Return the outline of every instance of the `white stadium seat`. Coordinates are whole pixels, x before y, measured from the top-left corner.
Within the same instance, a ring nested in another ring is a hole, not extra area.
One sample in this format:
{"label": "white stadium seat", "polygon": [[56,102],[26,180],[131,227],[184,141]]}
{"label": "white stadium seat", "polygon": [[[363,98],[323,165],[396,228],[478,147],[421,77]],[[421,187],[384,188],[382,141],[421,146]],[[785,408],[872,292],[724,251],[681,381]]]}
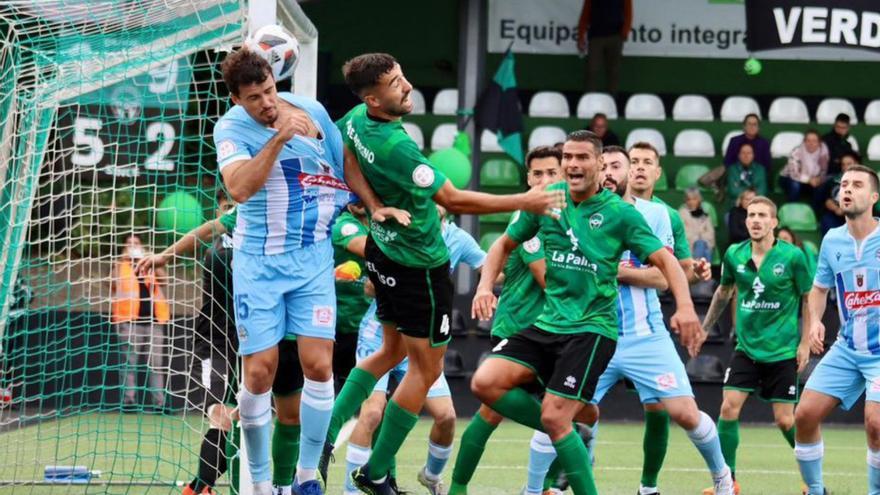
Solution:
{"label": "white stadium seat", "polygon": [[538,146],[552,146],[559,142],[565,142],[567,134],[562,128],[554,126],[538,126],[531,133],[528,140],[528,149],[531,150]]}
{"label": "white stadium seat", "polygon": [[418,145],[420,149],[424,149],[424,137],[420,127],[413,123],[408,122],[404,122],[403,125],[404,129],[407,133]]}
{"label": "white stadium seat", "polygon": [[863,119],[865,124],[870,125],[880,125],[880,100],[872,100],[867,106],[864,113]]}
{"label": "white stadium seat", "polygon": [[819,103],[816,114],[816,121],[820,124],[833,124],[836,116],[841,113],[847,114],[850,118],[850,124],[857,124],[857,117],[855,109],[853,105],[849,100],[841,98],[826,98]]}
{"label": "white stadium seat", "polygon": [[432,113],[436,115],[456,115],[458,107],[458,90],[454,88],[447,88],[439,91],[435,97],[432,108]]}
{"label": "white stadium seat", "polygon": [[848,141],[852,147],[853,151],[859,152],[859,146],[857,141],[855,137],[851,135],[847,138]]}
{"label": "white stadium seat", "polygon": [[682,95],[675,101],[672,112],[673,119],[677,121],[710,121],[714,120],[714,116],[711,104],[705,96],[699,95]]}
{"label": "white stadium seat", "polygon": [[774,158],[787,158],[795,147],[796,147],[802,143],[804,138],[804,134],[799,132],[787,131],[776,133],[771,142],[771,156]]}
{"label": "white stadium seat", "polygon": [[874,161],[880,160],[880,133],[872,137],[868,145],[867,152],[867,159]]}
{"label": "white stadium seat", "polygon": [[578,118],[591,119],[597,113],[604,113],[608,119],[618,119],[618,114],[617,107],[614,99],[610,94],[595,92],[583,94],[578,103],[576,114]]}
{"label": "white stadium seat", "polygon": [[626,139],[626,148],[629,149],[634,143],[643,141],[648,142],[655,146],[661,156],[665,156],[667,153],[666,143],[664,137],[658,130],[650,128],[638,128],[631,130]]}
{"label": "white stadium seat", "polygon": [[810,117],[805,102],[799,98],[793,97],[779,97],[772,102],[768,113],[768,118],[771,123],[810,123]]}
{"label": "white stadium seat", "polygon": [[444,149],[452,146],[458,131],[456,124],[448,123],[439,125],[434,130],[431,139],[431,150],[435,150]]}
{"label": "white stadium seat", "polygon": [[747,96],[730,96],[724,100],[721,109],[720,116],[721,122],[742,122],[748,114],[752,113],[757,114],[760,118],[761,114],[759,105],[755,99]]}
{"label": "white stadium seat", "polygon": [[740,130],[734,130],[736,131],[731,131],[726,134],[724,138],[722,143],[721,154],[722,156],[726,155],[729,143],[732,138],[741,134],[743,134]]}
{"label": "white stadium seat", "polygon": [[715,150],[714,143],[711,136],[707,131],[699,129],[687,129],[679,132],[674,140],[673,153],[676,156],[691,157],[711,157],[715,156]]}
{"label": "white stadium seat", "polygon": [[568,102],[562,93],[553,91],[542,91],[536,93],[532,98],[529,105],[528,112],[529,116],[534,117],[557,117],[566,118],[570,116],[570,112]]}
{"label": "white stadium seat", "polygon": [[643,120],[666,120],[666,115],[665,108],[661,99],[655,94],[640,93],[632,95],[627,101],[625,108],[625,116],[628,119]]}
{"label": "white stadium seat", "polygon": [[411,114],[418,115],[422,115],[426,113],[426,105],[424,97],[422,93],[418,90],[414,88],[410,94],[410,98],[413,104],[413,108]]}
{"label": "white stadium seat", "polygon": [[495,133],[485,128],[482,132],[480,142],[480,147],[481,151],[488,152],[503,152],[503,150],[498,143],[497,138]]}

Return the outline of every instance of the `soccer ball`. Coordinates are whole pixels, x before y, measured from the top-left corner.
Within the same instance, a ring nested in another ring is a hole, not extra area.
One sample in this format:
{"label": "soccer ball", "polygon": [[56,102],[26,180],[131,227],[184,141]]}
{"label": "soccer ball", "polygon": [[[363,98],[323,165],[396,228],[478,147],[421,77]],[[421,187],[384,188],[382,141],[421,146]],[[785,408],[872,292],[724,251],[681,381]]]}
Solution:
{"label": "soccer ball", "polygon": [[272,69],[274,80],[280,81],[291,77],[299,60],[299,45],[295,37],[282,27],[277,25],[267,25],[260,28],[245,41],[245,46],[267,60]]}

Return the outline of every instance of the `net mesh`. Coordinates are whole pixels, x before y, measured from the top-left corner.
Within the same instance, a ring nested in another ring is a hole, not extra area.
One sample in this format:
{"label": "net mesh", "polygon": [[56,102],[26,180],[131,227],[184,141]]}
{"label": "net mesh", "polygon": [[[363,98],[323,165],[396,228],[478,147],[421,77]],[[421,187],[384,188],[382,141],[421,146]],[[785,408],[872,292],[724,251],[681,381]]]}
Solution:
{"label": "net mesh", "polygon": [[[202,306],[203,250],[173,260],[159,280],[172,317],[165,325],[151,324],[141,333],[111,322],[112,302],[124,285],[118,266],[126,239],[136,233],[147,251],[159,252],[186,231],[215,216],[218,181],[210,131],[228,105],[218,68],[226,47],[243,39],[244,5],[237,0],[11,0],[0,5],[0,276],[0,493],[179,493],[178,483],[194,477],[202,434],[208,425],[200,409],[204,398],[193,372],[199,335],[195,330],[197,317],[223,323],[227,314],[206,314]],[[76,466],[82,468],[52,479],[50,466]],[[223,346],[222,338],[206,345]]]}

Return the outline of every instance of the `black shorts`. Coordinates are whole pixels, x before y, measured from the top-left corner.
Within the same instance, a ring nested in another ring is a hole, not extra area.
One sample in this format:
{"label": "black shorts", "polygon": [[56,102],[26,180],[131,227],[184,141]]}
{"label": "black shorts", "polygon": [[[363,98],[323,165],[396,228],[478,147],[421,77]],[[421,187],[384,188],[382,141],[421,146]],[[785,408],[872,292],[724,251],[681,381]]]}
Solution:
{"label": "black shorts", "polygon": [[356,365],[356,352],[358,337],[358,333],[348,333],[342,334],[336,333],[333,357],[333,366],[334,380],[338,383],[343,383],[346,379],[350,372]]}
{"label": "black shorts", "polygon": [[238,387],[238,381],[239,361],[236,353],[227,340],[214,341],[208,340],[197,334],[194,346],[194,357],[191,369],[191,385],[188,395],[189,401],[198,409],[206,413],[210,406],[218,404],[235,404]]}
{"label": "black shorts", "polygon": [[302,390],[304,383],[304,378],[298,352],[297,342],[294,340],[283,339],[278,345],[279,358],[278,365],[272,388],[273,395],[282,397],[292,395]]}
{"label": "black shorts", "polygon": [[371,237],[367,238],[365,250],[365,258],[369,277],[375,287],[377,307],[377,318],[383,322],[395,324],[399,332],[410,337],[427,338],[432,346],[441,346],[447,344],[451,338],[450,327],[450,319],[452,307],[453,289],[448,262],[432,269],[413,268],[402,265],[390,259],[380,250]]}
{"label": "black shorts", "polygon": [[531,326],[498,343],[493,348],[493,355],[513,361],[532,369],[547,392],[559,396],[584,402],[591,402],[599,378],[607,367],[616,350],[616,341],[595,333],[569,334],[555,334]]}
{"label": "black shorts", "polygon": [[760,388],[759,398],[771,402],[797,402],[799,395],[799,388],[796,359],[790,359],[767,363],[757,362],[748,357],[744,352],[737,350],[732,356],[728,367],[725,373],[724,389],[735,390],[752,393]]}

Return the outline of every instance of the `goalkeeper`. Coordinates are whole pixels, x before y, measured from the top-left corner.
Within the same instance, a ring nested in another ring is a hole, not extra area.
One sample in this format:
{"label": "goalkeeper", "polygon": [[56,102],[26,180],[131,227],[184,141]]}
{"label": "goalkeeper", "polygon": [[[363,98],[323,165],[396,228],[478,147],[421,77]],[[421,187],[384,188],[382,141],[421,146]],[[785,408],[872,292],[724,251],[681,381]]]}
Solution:
{"label": "goalkeeper", "polygon": [[[237,338],[234,321],[232,294],[232,243],[231,234],[236,224],[236,214],[234,206],[221,188],[217,194],[217,217],[191,231],[160,253],[143,258],[136,267],[137,273],[145,273],[167,265],[174,257],[195,252],[202,243],[211,243],[203,258],[203,303],[195,324],[193,382],[204,391],[196,395],[210,425],[202,440],[197,475],[183,490],[184,495],[210,493],[217,480],[227,469],[226,445],[229,432],[233,430],[233,420],[238,420],[235,405],[238,381]],[[272,451],[274,464],[273,483],[278,494],[290,494],[293,475],[299,450],[299,399],[303,381],[295,340],[282,340],[281,358],[273,386],[275,401],[289,401],[295,405],[292,413],[277,417],[272,442]]]}

